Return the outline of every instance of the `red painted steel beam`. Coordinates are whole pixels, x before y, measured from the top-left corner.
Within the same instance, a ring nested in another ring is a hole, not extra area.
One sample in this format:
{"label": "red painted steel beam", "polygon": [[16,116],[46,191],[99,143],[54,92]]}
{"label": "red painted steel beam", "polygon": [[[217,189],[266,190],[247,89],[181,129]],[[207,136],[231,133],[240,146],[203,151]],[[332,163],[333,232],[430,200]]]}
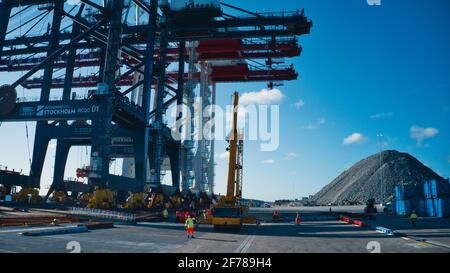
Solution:
{"label": "red painted steel beam", "polygon": [[[200,61],[251,59],[280,58],[287,58],[299,56],[301,53],[301,49],[295,39],[282,42],[274,42],[268,41],[264,43],[254,44],[244,44],[241,40],[235,39],[233,40],[201,41],[197,49]],[[0,72],[17,71],[29,70],[42,61],[44,57],[36,57],[32,58],[7,60],[0,60]],[[98,66],[100,63],[100,54],[97,52],[79,55],[74,66],[79,67],[87,67]],[[179,48],[169,48],[167,58],[168,62],[178,62]],[[55,68],[63,68],[66,66],[67,56],[61,56],[56,61]],[[137,61],[128,57],[126,54],[122,54],[123,61],[130,65],[136,65]],[[157,59],[159,55],[159,49],[155,49],[155,58]]]}
{"label": "red painted steel beam", "polygon": [[[250,70],[247,65],[243,64],[242,65],[228,66],[217,66],[212,68],[211,79],[212,81],[217,83],[251,81],[249,82],[266,81],[288,81],[297,79],[298,75],[292,67],[281,69]],[[74,77],[72,84],[72,88],[91,87],[96,87],[98,83],[98,76],[85,76],[83,77]],[[42,78],[37,78],[28,80],[23,83],[23,87],[30,89],[40,88],[42,82]],[[119,83],[120,86],[133,86],[133,76],[129,76],[122,79]],[[57,89],[63,87],[64,79],[54,79],[51,87]],[[176,80],[178,76],[178,72],[174,71],[166,74],[170,77],[167,81],[168,84],[175,84],[170,79]],[[189,76],[186,72],[184,78],[186,82]],[[196,73],[195,77],[199,80],[200,74]]]}

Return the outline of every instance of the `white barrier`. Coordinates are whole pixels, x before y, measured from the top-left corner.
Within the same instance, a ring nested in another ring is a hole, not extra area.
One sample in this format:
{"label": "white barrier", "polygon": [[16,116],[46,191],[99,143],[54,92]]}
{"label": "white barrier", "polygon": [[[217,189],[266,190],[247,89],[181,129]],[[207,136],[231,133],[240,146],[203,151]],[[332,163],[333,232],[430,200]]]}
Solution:
{"label": "white barrier", "polygon": [[89,216],[98,218],[111,219],[127,222],[135,222],[137,218],[135,214],[120,212],[105,210],[82,208],[80,208],[72,207],[68,209],[74,214],[84,216]]}

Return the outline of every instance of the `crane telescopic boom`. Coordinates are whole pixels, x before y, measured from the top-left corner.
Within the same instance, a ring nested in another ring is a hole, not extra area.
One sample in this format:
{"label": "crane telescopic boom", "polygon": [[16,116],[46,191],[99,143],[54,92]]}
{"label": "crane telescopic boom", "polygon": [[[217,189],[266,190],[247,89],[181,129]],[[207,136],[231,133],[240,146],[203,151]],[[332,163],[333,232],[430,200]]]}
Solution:
{"label": "crane telescopic boom", "polygon": [[232,127],[229,139],[229,161],[227,189],[227,198],[236,198],[236,176],[237,154],[238,133],[237,126],[238,110],[239,96],[236,91],[233,95],[233,118]]}
{"label": "crane telescopic boom", "polygon": [[227,194],[221,198],[217,206],[214,206],[212,222],[215,228],[226,228],[241,229],[243,222],[243,218],[244,208],[239,203],[240,199],[242,196],[242,165],[243,145],[242,134],[239,133],[237,128],[238,124],[238,113],[239,95],[236,91],[233,95],[233,106],[234,106],[231,132],[228,138],[229,146],[228,150],[229,152],[228,180],[227,181]]}

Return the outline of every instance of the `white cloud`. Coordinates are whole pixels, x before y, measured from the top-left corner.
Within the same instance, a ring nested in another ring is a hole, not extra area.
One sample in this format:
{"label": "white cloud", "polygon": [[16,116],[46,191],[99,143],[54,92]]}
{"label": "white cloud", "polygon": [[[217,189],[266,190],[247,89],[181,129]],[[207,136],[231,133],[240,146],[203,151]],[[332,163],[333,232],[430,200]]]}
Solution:
{"label": "white cloud", "polygon": [[323,117],[319,118],[315,123],[311,123],[305,126],[303,126],[303,129],[311,130],[318,129],[320,126],[325,124],[326,123],[326,119]]}
{"label": "white cloud", "polygon": [[267,159],[269,160],[263,160],[262,163],[265,164],[273,164],[276,162],[272,159]]}
{"label": "white cloud", "polygon": [[297,154],[293,152],[291,152],[285,156],[284,159],[287,160],[292,160],[296,158],[297,158]]}
{"label": "white cloud", "polygon": [[219,154],[214,155],[218,158],[221,159],[225,159],[229,158],[229,152],[227,151],[224,152]]}
{"label": "white cloud", "polygon": [[354,133],[349,136],[345,138],[344,137],[343,144],[347,145],[354,144],[359,144],[363,142],[364,140],[364,136],[360,133]]}
{"label": "white cloud", "polygon": [[384,113],[379,113],[371,115],[370,118],[373,119],[377,119],[388,118],[393,116],[393,112],[382,112]]}
{"label": "white cloud", "polygon": [[275,104],[280,103],[284,96],[280,89],[275,89],[270,90],[266,89],[262,89],[261,91],[257,92],[251,92],[243,93],[240,97],[240,104],[245,105],[255,104],[258,105],[264,105]]}
{"label": "white cloud", "polygon": [[432,138],[436,136],[439,132],[439,130],[435,128],[425,128],[418,126],[412,126],[410,129],[410,137],[416,140],[418,146],[421,146],[424,140],[428,138]]}
{"label": "white cloud", "polygon": [[300,100],[298,101],[293,105],[298,109],[300,109],[304,107],[305,103],[303,100]]}

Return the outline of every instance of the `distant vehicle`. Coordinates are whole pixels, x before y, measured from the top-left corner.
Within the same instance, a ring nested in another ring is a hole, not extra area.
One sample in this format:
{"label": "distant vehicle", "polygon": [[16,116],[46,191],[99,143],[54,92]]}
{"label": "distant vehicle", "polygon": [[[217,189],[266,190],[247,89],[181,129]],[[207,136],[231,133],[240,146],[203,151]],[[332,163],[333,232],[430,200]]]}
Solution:
{"label": "distant vehicle", "polygon": [[271,208],[271,205],[267,203],[265,203],[264,206],[264,208]]}
{"label": "distant vehicle", "polygon": [[394,213],[393,212],[392,204],[393,203],[389,202],[385,204],[383,210],[383,211],[386,215],[390,215]]}
{"label": "distant vehicle", "polygon": [[375,199],[372,198],[370,199],[366,202],[366,207],[364,209],[364,213],[369,214],[373,214],[377,213],[377,209],[375,205]]}

